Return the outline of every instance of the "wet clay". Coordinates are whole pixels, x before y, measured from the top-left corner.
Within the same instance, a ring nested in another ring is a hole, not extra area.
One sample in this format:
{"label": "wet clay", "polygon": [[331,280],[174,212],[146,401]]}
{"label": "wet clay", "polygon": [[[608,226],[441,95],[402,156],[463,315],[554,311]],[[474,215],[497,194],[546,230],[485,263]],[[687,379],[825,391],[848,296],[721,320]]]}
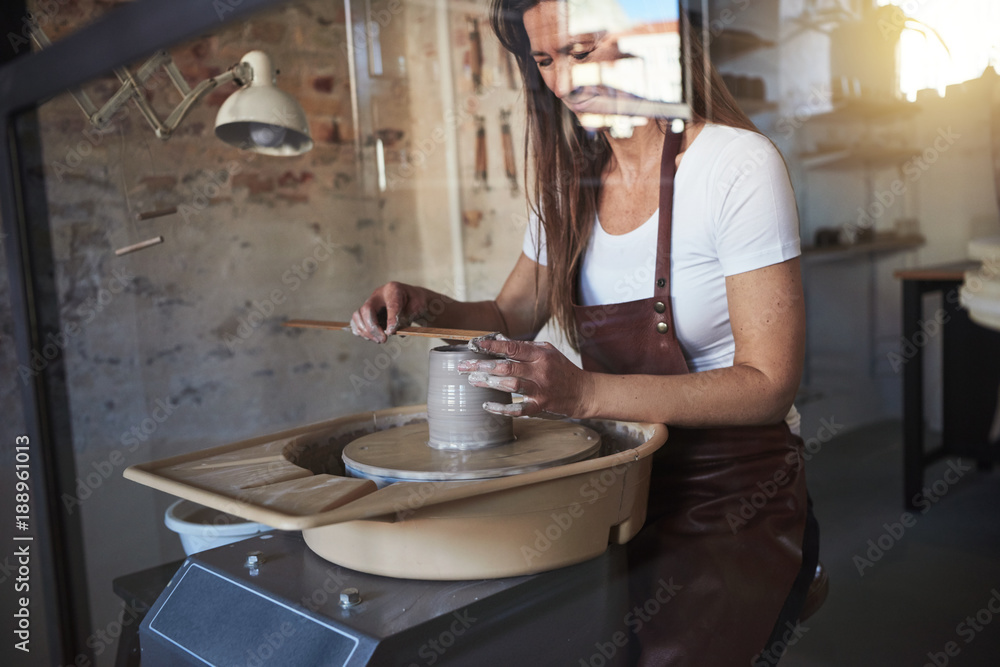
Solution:
{"label": "wet clay", "polygon": [[484,402],[490,401],[507,404],[511,402],[511,395],[496,389],[476,387],[470,384],[467,376],[459,373],[456,367],[460,361],[468,359],[486,360],[495,358],[489,355],[475,352],[464,346],[443,346],[432,349],[430,353],[427,402],[429,435],[428,444],[433,448],[443,450],[468,450],[494,446],[512,441],[514,437],[512,418],[487,412],[481,408]]}
{"label": "wet clay", "polygon": [[495,359],[489,355],[473,351],[464,346],[445,346],[433,349],[430,354],[427,408],[427,422],[380,431],[364,436],[346,446],[342,458],[349,475],[374,480],[380,487],[398,481],[462,480],[501,477],[579,461],[597,454],[601,437],[593,430],[575,423],[544,419],[514,418],[485,412],[483,402],[511,403],[511,394],[494,389],[475,387],[457,370],[458,362],[467,359]]}

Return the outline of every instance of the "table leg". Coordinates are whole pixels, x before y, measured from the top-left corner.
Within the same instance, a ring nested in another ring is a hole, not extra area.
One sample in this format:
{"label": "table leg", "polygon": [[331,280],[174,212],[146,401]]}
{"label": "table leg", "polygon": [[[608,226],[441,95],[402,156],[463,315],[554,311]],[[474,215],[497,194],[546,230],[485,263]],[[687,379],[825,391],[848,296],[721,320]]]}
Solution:
{"label": "table leg", "polygon": [[[915,509],[914,500],[921,492],[923,484],[924,421],[923,408],[923,371],[922,364],[923,352],[920,346],[912,345],[913,356],[907,359],[903,367],[903,479],[904,507],[911,510]],[[904,340],[913,342],[919,329],[919,321],[922,315],[922,303],[923,291],[921,281],[907,280],[902,283],[902,333]]]}

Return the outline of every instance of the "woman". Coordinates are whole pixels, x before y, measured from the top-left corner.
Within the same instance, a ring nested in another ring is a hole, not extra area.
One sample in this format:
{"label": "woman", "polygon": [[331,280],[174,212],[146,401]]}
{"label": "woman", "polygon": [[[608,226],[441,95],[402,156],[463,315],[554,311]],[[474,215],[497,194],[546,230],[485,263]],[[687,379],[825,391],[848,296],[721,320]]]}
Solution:
{"label": "woman", "polygon": [[[630,593],[637,607],[652,597],[660,580],[680,585],[678,594],[629,638],[633,659],[645,665],[746,665],[795,623],[816,564],[818,534],[808,506],[800,455],[802,442],[789,428],[804,356],[804,312],[798,260],[798,222],[786,168],[775,148],[740,111],[716,72],[693,78],[693,122],[676,135],[661,121],[638,126],[628,139],[583,129],[577,117],[593,105],[593,91],[571,88],[570,66],[614,58],[618,48],[600,32],[574,37],[566,34],[566,3],[559,0],[493,0],[492,26],[501,42],[517,58],[525,83],[530,153],[535,161],[532,205],[541,227],[530,226],[523,252],[495,301],[460,303],[419,287],[390,283],[378,289],[351,318],[355,334],[381,343],[400,326],[434,313],[434,326],[498,331],[515,340],[485,340],[480,346],[499,359],[464,364],[472,383],[523,394],[522,403],[486,408],[520,416],[545,411],[565,416],[665,423],[670,427],[669,441],[655,457],[646,527],[629,543]],[[549,344],[528,342],[552,315],[583,358],[581,370]],[[700,46],[692,39],[694,62],[700,62]]]}

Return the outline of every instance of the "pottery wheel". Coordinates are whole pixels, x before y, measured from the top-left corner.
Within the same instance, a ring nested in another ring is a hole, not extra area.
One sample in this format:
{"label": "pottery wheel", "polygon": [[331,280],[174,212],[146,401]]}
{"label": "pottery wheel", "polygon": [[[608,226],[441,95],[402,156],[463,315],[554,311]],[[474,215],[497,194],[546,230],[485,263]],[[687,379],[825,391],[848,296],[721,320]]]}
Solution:
{"label": "pottery wheel", "polygon": [[345,447],[342,458],[350,474],[383,482],[408,481],[470,480],[508,476],[570,463],[585,459],[597,453],[600,446],[600,437],[596,431],[576,423],[534,418],[513,419],[514,440],[508,443],[472,450],[440,450],[428,446],[428,426],[426,422],[393,428],[362,436]]}

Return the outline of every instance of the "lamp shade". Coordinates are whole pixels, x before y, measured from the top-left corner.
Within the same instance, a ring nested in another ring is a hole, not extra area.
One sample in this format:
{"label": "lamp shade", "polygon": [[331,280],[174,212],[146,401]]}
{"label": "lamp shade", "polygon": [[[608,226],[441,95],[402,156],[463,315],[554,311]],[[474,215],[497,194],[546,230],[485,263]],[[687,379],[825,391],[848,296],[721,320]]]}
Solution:
{"label": "lamp shade", "polygon": [[217,115],[215,133],[218,138],[229,144],[264,154],[286,156],[302,154],[310,150],[313,146],[305,113],[295,99],[275,86],[275,70],[268,55],[260,51],[252,51],[244,56],[241,62],[250,66],[252,74],[250,82],[230,96],[222,105]]}

